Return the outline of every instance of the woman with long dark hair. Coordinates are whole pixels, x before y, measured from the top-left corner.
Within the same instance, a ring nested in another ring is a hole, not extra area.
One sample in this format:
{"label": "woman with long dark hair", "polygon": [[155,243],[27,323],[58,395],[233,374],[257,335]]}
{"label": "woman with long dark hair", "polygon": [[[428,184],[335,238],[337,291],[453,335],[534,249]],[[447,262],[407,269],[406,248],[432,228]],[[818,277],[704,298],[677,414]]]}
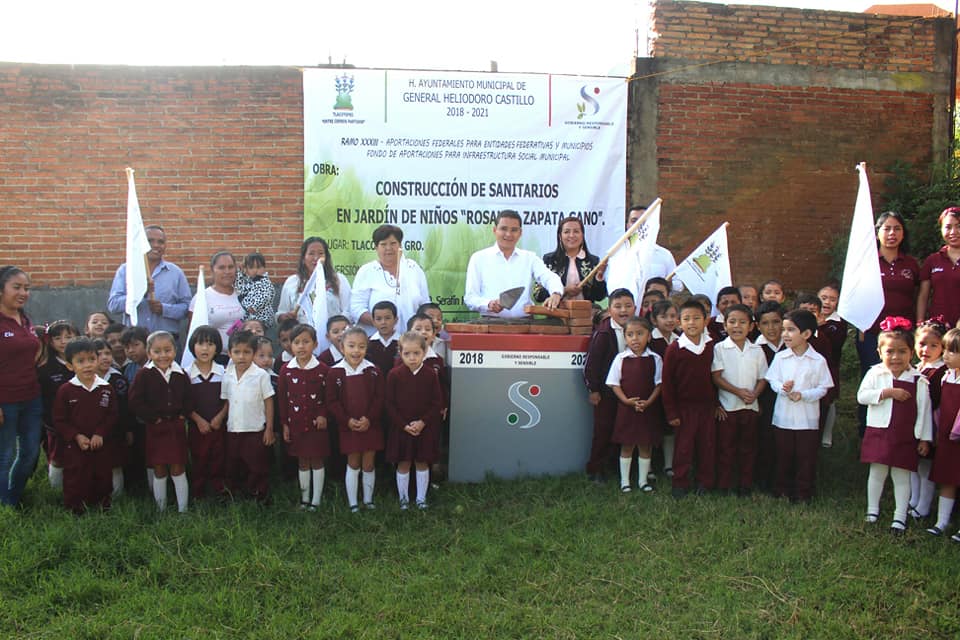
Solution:
{"label": "woman with long dark hair", "polygon": [[[564,299],[600,301],[607,297],[606,282],[597,278],[603,276],[603,270],[584,284],[582,279],[599,264],[600,258],[588,252],[582,220],[575,217],[568,217],[561,220],[557,229],[557,244],[554,251],[543,256],[543,262],[550,270],[559,275],[564,285]],[[550,295],[538,282],[534,287],[533,296],[535,301],[542,302]]]}

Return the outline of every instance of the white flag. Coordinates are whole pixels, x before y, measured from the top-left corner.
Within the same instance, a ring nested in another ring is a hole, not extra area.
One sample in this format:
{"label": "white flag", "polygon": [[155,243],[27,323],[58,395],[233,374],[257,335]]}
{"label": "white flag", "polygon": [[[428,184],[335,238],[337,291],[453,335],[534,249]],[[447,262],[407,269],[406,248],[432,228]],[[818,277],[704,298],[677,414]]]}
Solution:
{"label": "white flag", "polygon": [[206,298],[206,288],[203,268],[202,265],[199,269],[196,294],[193,311],[188,331],[181,363],[182,368],[188,370],[191,365],[194,361],[194,357],[189,348],[189,343],[190,339],[197,327],[209,324],[209,311]]}
{"label": "white flag", "polygon": [[859,188],[851,228],[842,279],[842,287],[837,310],[839,315],[862,331],[868,330],[876,320],[884,306],[884,296],[877,250],[872,204],[865,163],[860,163],[858,167],[859,173]]}
{"label": "white flag", "polygon": [[676,267],[675,274],[680,277],[688,289],[695,294],[703,294],[709,297],[712,302],[716,300],[719,290],[726,286],[732,286],[732,279],[729,259],[728,242],[726,228],[728,223],[725,222],[687,257]]}
{"label": "white flag", "polygon": [[137,197],[133,169],[127,167],[128,185],[128,196],[126,230],[126,248],[125,287],[126,291],[125,312],[129,317],[131,326],[135,326],[139,323],[137,308],[148,291],[148,275],[144,257],[150,250],[150,245],[145,232]]}
{"label": "white flag", "polygon": [[640,285],[639,289],[641,296],[646,286],[646,282],[649,278],[649,265],[653,257],[658,238],[660,227],[661,200],[658,198],[648,216],[641,226],[637,229],[635,242],[630,248],[636,257],[634,263],[638,269]]}
{"label": "white flag", "polygon": [[325,275],[323,269],[323,264],[318,262],[311,276],[305,285],[297,304],[307,317],[307,323],[314,327],[320,336],[325,334],[327,318],[328,313],[327,306]]}

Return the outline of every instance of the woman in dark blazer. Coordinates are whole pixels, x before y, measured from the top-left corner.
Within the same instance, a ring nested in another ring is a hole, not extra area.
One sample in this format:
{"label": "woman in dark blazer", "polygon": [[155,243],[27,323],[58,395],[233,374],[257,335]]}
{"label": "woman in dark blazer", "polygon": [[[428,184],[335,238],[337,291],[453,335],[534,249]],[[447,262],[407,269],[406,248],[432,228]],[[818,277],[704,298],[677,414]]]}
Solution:
{"label": "woman in dark blazer", "polygon": [[[557,232],[557,245],[554,251],[543,256],[544,263],[550,270],[559,275],[564,285],[564,299],[575,300],[589,300],[597,303],[607,297],[606,283],[602,279],[605,267],[586,283],[582,283],[582,279],[599,264],[600,258],[588,252],[584,236],[584,228],[581,220],[575,217],[567,217],[560,221]],[[535,284],[533,294],[534,300],[540,304],[550,295],[541,285]]]}

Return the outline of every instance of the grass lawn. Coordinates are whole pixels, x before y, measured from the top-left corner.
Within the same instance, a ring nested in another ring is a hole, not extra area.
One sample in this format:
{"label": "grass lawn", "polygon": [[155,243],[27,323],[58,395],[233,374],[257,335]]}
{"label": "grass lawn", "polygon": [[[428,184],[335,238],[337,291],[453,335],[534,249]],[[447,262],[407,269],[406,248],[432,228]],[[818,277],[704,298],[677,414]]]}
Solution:
{"label": "grass lawn", "polygon": [[466,485],[442,485],[429,512],[401,512],[386,491],[393,478],[380,478],[378,511],[349,514],[340,483],[327,482],[323,506],[317,514],[297,511],[298,492],[293,485],[277,487],[274,505],[193,503],[189,514],[156,514],[149,500],[124,498],[107,514],[69,515],[40,473],[29,483],[25,511],[0,510],[0,636],[7,638],[295,638],[306,637],[435,638],[536,637],[563,638],[960,638],[960,615],[956,595],[960,545],[932,538],[915,525],[900,539],[889,535],[893,491],[888,483],[880,524],[864,525],[866,468],[859,463],[850,365],[833,449],[821,451],[817,496],[812,505],[794,505],[757,494],[749,498],[710,496],[673,501],[664,479],[655,495],[619,494],[615,481],[598,488],[579,476]]}

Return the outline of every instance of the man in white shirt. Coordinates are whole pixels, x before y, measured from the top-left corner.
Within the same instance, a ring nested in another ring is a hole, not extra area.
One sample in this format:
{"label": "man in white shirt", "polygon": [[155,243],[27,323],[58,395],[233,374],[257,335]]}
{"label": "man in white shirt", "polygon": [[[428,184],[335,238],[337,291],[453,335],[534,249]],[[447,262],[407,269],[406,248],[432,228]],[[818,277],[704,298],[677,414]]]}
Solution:
{"label": "man in white shirt", "polygon": [[[531,282],[533,278],[552,294],[543,304],[549,308],[556,308],[561,300],[564,288],[560,277],[546,267],[540,257],[533,253],[516,247],[522,233],[521,218],[515,210],[503,210],[496,216],[493,232],[497,241],[492,247],[475,252],[470,258],[467,269],[464,302],[469,308],[486,316],[512,318],[525,317],[524,306],[531,303]],[[522,294],[510,308],[503,307],[499,299],[501,292],[518,287],[524,288]]]}
{"label": "man in white shirt", "polygon": [[[669,250],[659,245],[655,245],[649,263],[642,265],[636,264],[635,253],[630,250],[636,236],[624,243],[610,259],[605,276],[609,292],[624,287],[633,293],[637,301],[641,301],[647,280],[656,277],[667,278],[676,268],[676,262]],[[625,229],[629,229],[646,211],[646,206],[633,206],[628,213]],[[680,293],[684,286],[681,280],[675,276],[671,280],[672,293]]]}

